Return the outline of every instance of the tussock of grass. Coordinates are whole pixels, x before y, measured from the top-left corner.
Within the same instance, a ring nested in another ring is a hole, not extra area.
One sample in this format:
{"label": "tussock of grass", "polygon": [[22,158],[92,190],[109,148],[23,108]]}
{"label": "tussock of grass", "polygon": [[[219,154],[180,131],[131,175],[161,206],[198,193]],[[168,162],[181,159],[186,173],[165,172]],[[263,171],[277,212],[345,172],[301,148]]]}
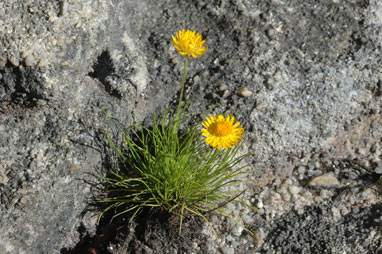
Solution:
{"label": "tussock of grass", "polygon": [[[242,167],[238,166],[243,159],[249,155],[236,156],[241,146],[230,149],[213,149],[200,138],[200,130],[196,127],[188,128],[182,132],[179,131],[179,120],[173,115],[167,110],[160,121],[154,116],[153,128],[147,128],[139,124],[124,130],[118,124],[114,122],[122,133],[125,141],[125,148],[117,147],[108,135],[108,142],[118,153],[121,163],[114,168],[109,170],[109,176],[104,179],[107,184],[113,187],[107,190],[109,196],[99,201],[110,204],[100,215],[112,209],[124,208],[113,217],[131,212],[131,221],[143,208],[158,209],[163,209],[174,215],[180,216],[180,231],[185,212],[200,216],[207,220],[203,214],[213,210],[227,217],[221,206],[232,201],[242,193],[240,192],[224,190],[231,185],[238,184],[237,176],[243,174]],[[178,118],[180,119],[185,116],[182,111]]]}
{"label": "tussock of grass", "polygon": [[[109,187],[106,191],[108,195],[98,200],[109,205],[101,214],[113,209],[117,212],[114,217],[129,213],[131,221],[144,209],[160,209],[180,217],[180,223],[179,232],[181,232],[183,218],[188,214],[193,214],[201,217],[206,220],[216,235],[205,214],[214,211],[229,218],[250,233],[240,222],[223,210],[224,205],[233,201],[243,203],[239,198],[242,192],[232,190],[228,192],[227,188],[243,181],[237,180],[240,175],[248,172],[244,172],[241,163],[249,154],[239,156],[240,144],[236,146],[241,140],[244,129],[239,127],[239,123],[234,124],[235,117],[228,116],[227,118],[220,116],[216,119],[212,117],[203,124],[207,129],[203,131],[206,140],[202,140],[201,131],[197,126],[189,127],[181,131],[180,124],[185,117],[187,105],[183,105],[183,96],[187,70],[188,58],[198,58],[206,52],[205,40],[202,40],[202,36],[194,31],[182,30],[173,39],[174,46],[180,55],[184,56],[184,69],[178,106],[176,112],[171,112],[169,108],[164,112],[163,118],[157,119],[155,114],[152,128],[148,128],[139,123],[124,130],[117,122],[112,120],[124,137],[124,147],[117,147],[108,135],[108,144],[117,151],[121,162],[110,170],[108,175],[104,180]],[[213,146],[219,149],[214,149],[206,143],[209,139]]]}

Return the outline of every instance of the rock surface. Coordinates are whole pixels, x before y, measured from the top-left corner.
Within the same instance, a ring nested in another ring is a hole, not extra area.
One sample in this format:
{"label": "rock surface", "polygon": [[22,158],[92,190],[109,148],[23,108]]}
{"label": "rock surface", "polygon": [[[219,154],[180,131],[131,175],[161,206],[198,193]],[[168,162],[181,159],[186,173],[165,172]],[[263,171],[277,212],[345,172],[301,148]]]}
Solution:
{"label": "rock surface", "polygon": [[[185,96],[193,99],[190,109],[192,121],[200,121],[199,115],[213,105],[219,105],[213,112],[236,115],[240,111],[240,119],[246,130],[245,143],[256,156],[251,164],[263,174],[250,185],[259,195],[245,196],[250,204],[258,209],[248,210],[244,207],[236,207],[251,229],[261,235],[255,244],[251,236],[217,216],[214,224],[222,239],[214,241],[208,226],[189,234],[181,247],[182,239],[172,243],[170,238],[156,246],[139,237],[128,237],[110,245],[123,251],[123,242],[135,241],[135,253],[175,253],[179,250],[188,253],[318,253],[377,253],[382,250],[380,194],[377,185],[381,163],[382,131],[382,2],[377,0],[333,1],[307,1],[303,0],[173,1],[98,0],[22,1],[0,1],[0,247],[3,253],[74,253],[83,241],[98,234],[96,215],[88,206],[99,180],[96,176],[109,167],[108,148],[105,134],[110,125],[101,109],[106,110],[124,125],[133,123],[133,115],[145,123],[150,123],[154,111],[160,111],[177,101],[183,64],[171,44],[171,35],[181,28],[197,29],[206,38],[209,50],[205,56],[190,61]],[[309,180],[331,172],[344,188],[330,190],[310,189]],[[239,96],[234,92],[243,87],[252,92],[251,96]],[[152,229],[156,236],[161,236],[160,229]],[[352,242],[354,249],[346,248]]]}

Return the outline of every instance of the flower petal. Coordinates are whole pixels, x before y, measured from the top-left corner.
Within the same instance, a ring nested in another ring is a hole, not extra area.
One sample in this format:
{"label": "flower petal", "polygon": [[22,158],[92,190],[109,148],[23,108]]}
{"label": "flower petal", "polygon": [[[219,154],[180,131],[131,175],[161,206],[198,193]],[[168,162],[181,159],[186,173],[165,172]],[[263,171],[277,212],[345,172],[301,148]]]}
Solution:
{"label": "flower petal", "polygon": [[210,114],[202,124],[206,129],[201,129],[202,136],[206,137],[205,142],[210,145],[214,148],[221,149],[221,148],[228,149],[232,148],[234,146],[238,145],[241,141],[243,137],[244,128],[240,127],[240,122],[235,123],[235,117],[228,114],[225,118],[222,114],[218,115],[214,114],[213,116]]}
{"label": "flower petal", "polygon": [[203,40],[202,35],[193,31],[182,29],[183,30],[179,30],[176,34],[176,37],[172,36],[174,46],[178,53],[183,56],[188,57],[198,58],[202,55],[204,55],[207,50],[207,47],[203,45],[206,41],[207,40]]}

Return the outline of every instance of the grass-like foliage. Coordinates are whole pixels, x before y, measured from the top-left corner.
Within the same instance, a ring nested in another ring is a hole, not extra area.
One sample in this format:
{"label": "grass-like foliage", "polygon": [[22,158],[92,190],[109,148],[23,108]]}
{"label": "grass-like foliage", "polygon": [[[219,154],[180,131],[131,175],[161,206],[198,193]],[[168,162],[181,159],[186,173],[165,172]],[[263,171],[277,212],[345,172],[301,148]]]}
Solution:
{"label": "grass-like foliage", "polygon": [[[216,115],[208,117],[202,124],[205,128],[201,130],[198,126],[180,128],[182,122],[186,116],[187,103],[183,105],[183,98],[188,58],[198,58],[205,53],[207,49],[201,35],[191,31],[180,30],[173,39],[174,46],[178,53],[184,57],[185,62],[179,101],[176,111],[172,111],[169,107],[159,120],[154,113],[153,126],[149,128],[139,123],[126,129],[120,126],[117,122],[113,121],[124,137],[123,147],[116,146],[108,134],[108,144],[117,151],[119,158],[119,163],[109,170],[108,176],[104,179],[108,187],[106,197],[100,199],[100,202],[107,203],[107,207],[101,214],[113,209],[117,212],[114,217],[128,212],[132,221],[143,209],[158,209],[180,217],[180,232],[184,216],[192,214],[203,217],[210,225],[205,213],[214,211],[231,219],[236,223],[242,226],[237,220],[224,211],[224,205],[233,201],[241,202],[238,198],[242,192],[229,187],[239,183],[238,176],[245,173],[241,161],[251,154],[238,155],[244,130],[240,125],[240,122],[235,123],[235,117],[231,116]],[[201,139],[203,134],[205,140]]]}
{"label": "grass-like foliage", "polygon": [[193,127],[180,131],[180,121],[184,116],[183,109],[178,118],[167,109],[162,118],[158,120],[154,114],[153,127],[149,128],[139,124],[124,130],[115,122],[117,126],[124,136],[125,147],[117,147],[108,134],[108,142],[118,153],[121,162],[110,170],[105,180],[111,188],[107,190],[109,196],[99,201],[110,204],[103,212],[113,209],[120,210],[115,216],[130,212],[132,220],[143,208],[161,209],[180,217],[180,231],[182,224],[182,220],[186,214],[194,214],[205,218],[204,213],[213,210],[228,217],[222,208],[223,205],[233,200],[241,194],[239,191],[226,191],[228,185],[238,184],[237,176],[243,173],[242,168],[239,164],[247,155],[237,156],[240,146],[230,149],[224,149],[220,150],[212,148],[202,140],[199,127]]}

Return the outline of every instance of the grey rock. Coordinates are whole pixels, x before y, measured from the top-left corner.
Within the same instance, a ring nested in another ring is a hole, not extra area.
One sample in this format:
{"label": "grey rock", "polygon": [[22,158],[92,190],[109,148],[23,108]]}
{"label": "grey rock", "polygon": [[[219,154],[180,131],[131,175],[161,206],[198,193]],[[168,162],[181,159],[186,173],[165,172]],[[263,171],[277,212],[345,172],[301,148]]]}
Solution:
{"label": "grey rock", "polygon": [[[97,215],[89,210],[88,204],[100,179],[93,175],[104,174],[107,162],[116,162],[106,143],[105,132],[111,126],[101,109],[105,109],[123,125],[133,124],[133,116],[149,126],[154,111],[161,112],[178,98],[183,61],[171,46],[171,35],[183,27],[199,30],[206,38],[209,49],[206,55],[189,61],[185,99],[191,99],[189,122],[199,122],[198,116],[213,105],[219,105],[211,113],[240,113],[239,118],[246,130],[244,142],[256,140],[250,151],[256,155],[252,166],[271,178],[287,179],[300,164],[309,165],[299,173],[314,177],[317,172],[314,163],[318,158],[311,159],[312,165],[302,163],[300,159],[313,153],[332,155],[335,175],[312,179],[311,186],[338,186],[342,167],[337,165],[345,158],[364,160],[371,165],[376,163],[367,158],[370,144],[381,148],[381,78],[380,48],[382,44],[381,29],[381,7],[378,1],[359,2],[343,1],[229,1],[134,1],[84,0],[0,1],[0,249],[5,253],[69,253],[88,235],[93,236],[98,229],[92,218]],[[263,239],[264,248],[279,253],[305,252],[310,253],[376,253],[379,239],[366,237],[372,232],[366,221],[376,215],[377,207],[342,211],[346,221],[341,224],[334,224],[330,212],[325,212],[323,201],[314,208],[300,209],[298,214],[286,212],[267,227],[272,232]],[[242,87],[246,87],[248,96],[244,98],[228,91],[236,91]],[[344,232],[355,225],[361,229],[349,238]],[[258,212],[265,215],[270,204],[265,200]],[[220,84],[227,84],[223,93],[215,94]],[[201,242],[200,252],[209,252]],[[146,252],[156,252],[145,245]]]}

